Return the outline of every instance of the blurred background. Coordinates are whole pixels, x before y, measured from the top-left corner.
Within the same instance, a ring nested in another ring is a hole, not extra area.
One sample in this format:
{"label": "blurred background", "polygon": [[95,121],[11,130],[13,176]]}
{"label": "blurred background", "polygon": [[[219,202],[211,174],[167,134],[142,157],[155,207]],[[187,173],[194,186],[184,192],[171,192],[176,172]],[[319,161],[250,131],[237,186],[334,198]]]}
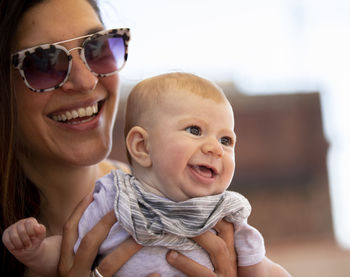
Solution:
{"label": "blurred background", "polygon": [[236,172],[230,188],[243,194],[250,200],[253,209],[249,223],[260,230],[265,239],[268,257],[281,264],[294,276],[350,277],[350,153],[350,15],[350,0],[248,0],[244,1],[232,0],[100,0],[103,17],[107,27],[130,27],[132,34],[127,65],[121,73],[121,94],[120,107],[115,130],[115,146],[111,154],[112,158],[126,161],[122,130],[125,99],[133,85],[140,80],[156,74],[175,71],[191,72],[214,81],[222,87],[233,106],[236,119],[236,131],[238,138],[236,153]]}

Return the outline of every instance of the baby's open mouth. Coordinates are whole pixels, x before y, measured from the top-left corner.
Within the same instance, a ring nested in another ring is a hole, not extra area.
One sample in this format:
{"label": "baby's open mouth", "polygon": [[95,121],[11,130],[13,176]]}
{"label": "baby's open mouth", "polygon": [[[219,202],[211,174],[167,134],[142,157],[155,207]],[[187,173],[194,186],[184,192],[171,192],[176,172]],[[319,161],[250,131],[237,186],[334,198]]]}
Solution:
{"label": "baby's open mouth", "polygon": [[217,174],[217,173],[215,169],[204,165],[192,165],[191,168],[200,175],[207,178],[212,178],[216,176]]}
{"label": "baby's open mouth", "polygon": [[100,101],[100,102],[94,104],[90,106],[78,108],[78,109],[69,110],[64,112],[49,115],[49,117],[53,120],[57,122],[69,124],[77,124],[86,122],[93,119],[98,113],[102,106],[104,101]]}

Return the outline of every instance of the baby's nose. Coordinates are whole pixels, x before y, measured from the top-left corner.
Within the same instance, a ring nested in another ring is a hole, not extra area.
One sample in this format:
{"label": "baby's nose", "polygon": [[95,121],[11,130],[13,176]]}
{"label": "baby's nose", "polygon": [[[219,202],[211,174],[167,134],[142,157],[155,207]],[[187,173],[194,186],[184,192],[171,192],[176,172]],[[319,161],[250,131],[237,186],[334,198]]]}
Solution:
{"label": "baby's nose", "polygon": [[215,138],[208,138],[204,143],[202,147],[202,149],[203,153],[212,155],[216,157],[217,158],[221,158],[223,155],[223,148],[220,142]]}

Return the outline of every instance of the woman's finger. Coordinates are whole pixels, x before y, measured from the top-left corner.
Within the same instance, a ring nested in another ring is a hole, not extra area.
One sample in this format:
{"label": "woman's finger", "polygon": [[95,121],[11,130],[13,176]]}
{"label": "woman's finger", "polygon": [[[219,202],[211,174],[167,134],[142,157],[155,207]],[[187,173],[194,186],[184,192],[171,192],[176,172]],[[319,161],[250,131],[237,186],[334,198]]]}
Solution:
{"label": "woman's finger", "polygon": [[231,259],[232,257],[232,261],[235,265],[237,263],[236,254],[234,246],[234,225],[224,220],[220,220],[214,227],[214,228],[216,231],[218,236],[222,238],[225,242],[227,246],[230,253]]}
{"label": "woman's finger", "polygon": [[86,234],[82,240],[76,253],[73,266],[71,270],[78,276],[82,276],[88,271],[89,271],[97,255],[98,250],[101,244],[107,236],[112,226],[116,222],[116,218],[114,212],[115,211],[110,211]]}
{"label": "woman's finger", "polygon": [[213,271],[202,265],[185,256],[180,253],[173,250],[172,250],[167,253],[166,258],[169,264],[171,265],[183,273],[190,277],[213,277],[217,276]]}
{"label": "woman's finger", "polygon": [[103,259],[98,266],[98,271],[105,277],[111,276],[121,268],[130,258],[131,257],[142,248],[142,246],[136,243],[136,241],[131,237],[130,237],[122,243],[114,250]]}
{"label": "woman's finger", "polygon": [[167,259],[170,264],[185,274],[192,277],[203,276],[218,276],[237,277],[237,269],[236,254],[234,248],[234,229],[232,224],[222,220],[213,228],[217,231],[217,235],[209,231],[193,239],[206,250],[209,254],[215,270],[215,273],[185,256],[175,251],[170,251],[167,255]]}
{"label": "woman's finger", "polygon": [[[232,256],[235,250],[230,249],[233,245],[227,245],[225,240],[221,237],[216,235],[210,231],[208,231],[197,237],[193,238],[194,240],[208,252],[212,263],[215,269],[215,272],[221,276],[231,276],[229,277],[237,276],[237,268],[236,264],[234,260],[236,255]],[[227,239],[228,234],[223,234],[221,229],[221,235],[224,235],[224,238]]]}
{"label": "woman's finger", "polygon": [[83,213],[88,206],[92,200],[92,193],[90,193],[79,203],[75,209],[66,223],[63,230],[63,235],[61,247],[61,252],[59,264],[58,268],[59,276],[66,276],[71,269],[74,263],[74,253],[73,248],[78,236],[78,224],[81,217]]}

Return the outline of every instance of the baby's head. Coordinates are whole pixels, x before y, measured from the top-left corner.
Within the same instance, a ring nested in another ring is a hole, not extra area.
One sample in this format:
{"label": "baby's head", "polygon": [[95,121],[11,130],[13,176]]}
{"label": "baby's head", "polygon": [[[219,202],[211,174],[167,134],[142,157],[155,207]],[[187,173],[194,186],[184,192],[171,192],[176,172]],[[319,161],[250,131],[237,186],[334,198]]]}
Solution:
{"label": "baby's head", "polygon": [[126,143],[128,154],[135,176],[149,189],[157,194],[162,195],[175,201],[181,201],[195,197],[217,194],[223,192],[229,185],[233,176],[235,166],[234,153],[235,140],[233,111],[229,102],[220,88],[211,82],[195,75],[184,73],[169,73],[146,79],[135,86],[129,96],[126,110],[125,129]]}

